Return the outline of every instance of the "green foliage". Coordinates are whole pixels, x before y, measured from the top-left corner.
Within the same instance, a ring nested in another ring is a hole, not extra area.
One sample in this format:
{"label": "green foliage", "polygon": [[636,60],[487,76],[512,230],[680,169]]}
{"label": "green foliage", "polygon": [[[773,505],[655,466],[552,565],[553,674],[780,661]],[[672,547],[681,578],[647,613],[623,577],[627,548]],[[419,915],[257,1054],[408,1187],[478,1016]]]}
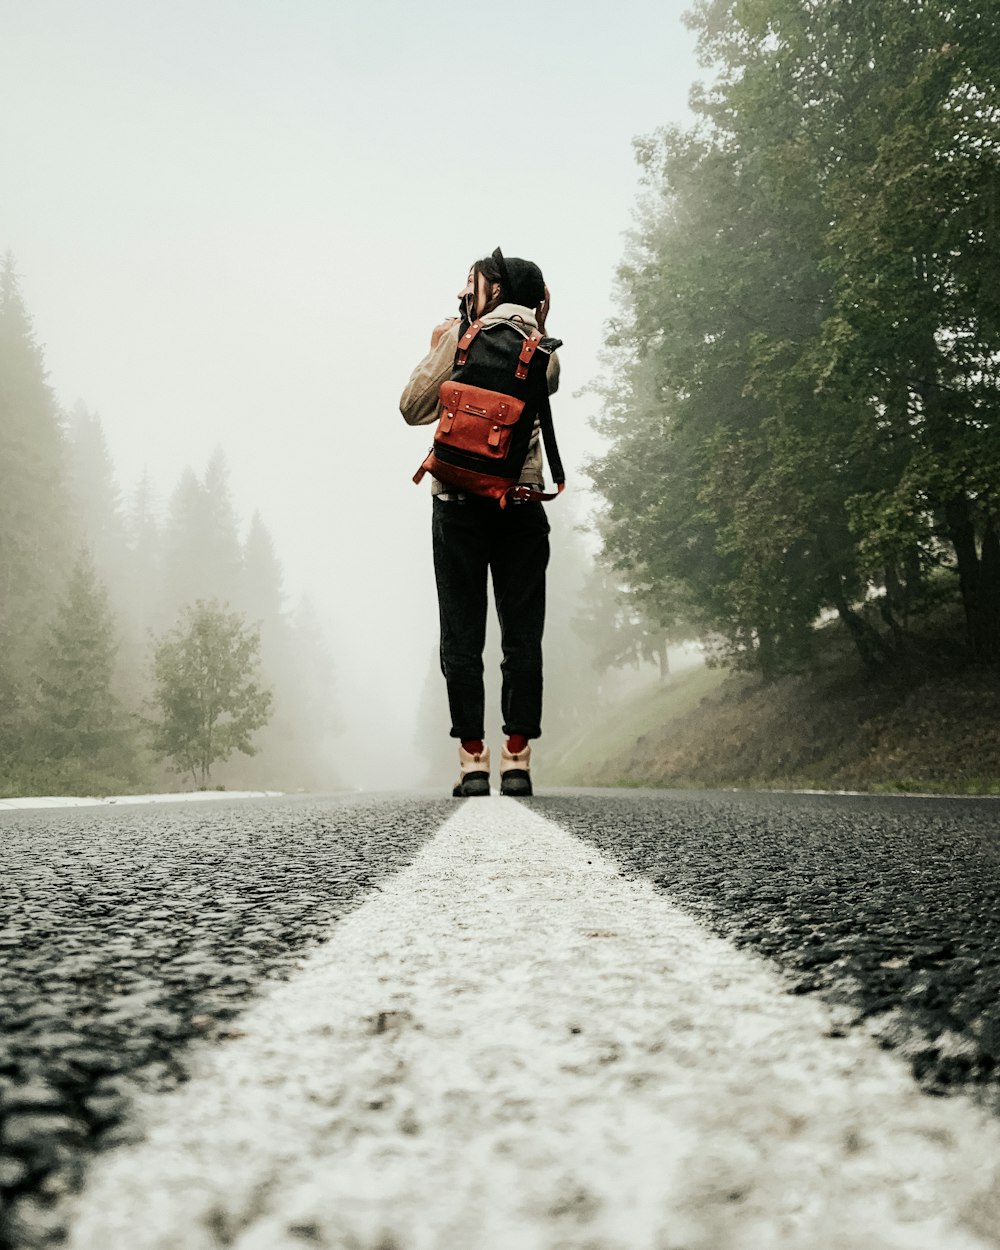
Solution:
{"label": "green foliage", "polygon": [[69,527],[59,414],[47,382],[42,352],[35,340],[31,323],[22,298],[12,256],[8,254],[0,267],[0,787],[26,766],[34,687],[33,660],[40,628],[54,608],[66,569],[69,546]]}
{"label": "green foliage", "polygon": [[138,764],[133,742],[134,731],[114,691],[117,646],[114,623],[105,588],[98,579],[89,553],[85,549],[77,560],[64,595],[51,622],[41,651],[28,761],[33,774],[46,776],[46,790],[88,792],[126,789],[138,779]]}
{"label": "green foliage", "polygon": [[155,701],[161,717],[153,728],[155,750],[172,761],[176,772],[190,772],[197,785],[208,786],[213,764],[227,759],[236,751],[253,756],[252,734],[268,722],[272,693],[261,685],[256,671],[261,640],[258,628],[246,626],[240,613],[228,611],[216,601],[198,601],[183,611],[181,623],[157,642],[154,661]]}
{"label": "green foliage", "polygon": [[[835,610],[870,668],[901,648],[932,569],[943,563],[957,567],[971,654],[988,659],[1000,653],[1000,314],[1000,149],[996,5],[805,4],[802,0],[702,0],[690,17],[717,80],[693,96],[699,122],[690,130],[666,129],[636,144],[647,190],[620,277],[623,313],[609,328],[602,428],[612,445],[590,470],[608,505],[603,527],[607,556],[654,618],[658,598],[682,599],[704,635],[716,635],[731,662],[768,675],[810,660],[822,614]],[[877,629],[859,604],[874,594],[886,628]]]}
{"label": "green foliage", "polygon": [[50,627],[40,668],[36,739],[45,757],[61,760],[73,755],[92,758],[116,744],[120,734],[119,710],[112,688],[116,650],[114,628],[104,587],[99,583],[89,552],[84,551],[79,557]]}
{"label": "green foliage", "polygon": [[52,610],[68,566],[69,524],[61,431],[58,412],[46,378],[43,357],[22,299],[12,257],[8,254],[0,269],[0,654],[8,683],[24,697],[29,683],[30,643],[37,635],[37,622]]}

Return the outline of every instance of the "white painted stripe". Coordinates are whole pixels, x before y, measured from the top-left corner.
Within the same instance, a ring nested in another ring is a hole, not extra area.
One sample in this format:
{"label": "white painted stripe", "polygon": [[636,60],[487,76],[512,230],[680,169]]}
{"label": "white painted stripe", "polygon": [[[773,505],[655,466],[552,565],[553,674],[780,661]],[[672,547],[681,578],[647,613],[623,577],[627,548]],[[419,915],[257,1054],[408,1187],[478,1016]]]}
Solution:
{"label": "white painted stripe", "polygon": [[980,1250],[1000,1244],[1000,1125],[967,1101],[924,1097],[901,1064],[860,1035],[830,1039],[830,1015],[819,1002],[790,996],[770,968],[706,932],[644,882],[626,881],[609,861],[513,800],[466,801],[410,866],[341,923],[293,977],[244,1015],[240,1037],[199,1057],[192,1082],[146,1106],[147,1141],[99,1159],[75,1211],[71,1250],[301,1250],[302,1246],[371,1250],[945,1250]]}
{"label": "white painted stripe", "polygon": [[216,791],[204,791],[141,795],[125,795],[98,797],[82,796],[37,796],[0,799],[0,810],[23,810],[45,808],[65,808],[109,806],[114,805],[153,804],[268,797],[280,797],[284,792]]}
{"label": "white painted stripe", "polygon": [[[902,798],[906,799],[963,800],[972,800],[997,802],[1000,797],[996,794],[979,794],[955,792],[930,792],[890,790],[882,791],[874,790],[862,791],[847,789],[788,789],[761,788],[753,792],[781,794],[797,794],[811,796],[841,796],[885,799]],[[747,793],[747,787],[727,787],[725,792],[738,793]]]}

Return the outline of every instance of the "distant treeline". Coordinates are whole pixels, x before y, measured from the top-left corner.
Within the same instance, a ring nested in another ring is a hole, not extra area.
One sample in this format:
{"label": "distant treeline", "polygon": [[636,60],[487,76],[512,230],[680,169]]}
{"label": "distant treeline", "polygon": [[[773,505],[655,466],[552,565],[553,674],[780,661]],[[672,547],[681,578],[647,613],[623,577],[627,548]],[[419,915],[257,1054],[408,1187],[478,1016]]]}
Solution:
{"label": "distant treeline", "polygon": [[286,609],[281,567],[267,529],[256,513],[244,538],[231,501],[224,453],[215,449],[202,476],[185,469],[161,517],[148,476],[125,499],[117,482],[98,416],[79,406],[69,417],[60,411],[47,383],[43,357],[21,295],[11,256],[0,270],[0,794],[116,791],[172,784],[162,759],[155,753],[154,650],[198,600],[225,606],[260,635],[261,680],[273,693],[269,724],[253,738],[258,754],[229,775],[241,783],[285,788],[335,783],[322,762],[333,714],[332,674],[319,629],[306,604],[293,614]]}
{"label": "distant treeline", "polygon": [[662,130],[636,144],[645,186],[629,254],[620,269],[621,314],[609,325],[601,427],[612,446],[590,469],[608,507],[601,523],[607,560],[628,581],[636,605],[674,636],[712,638],[729,661],[766,675],[807,661],[817,645],[817,623],[837,615],[867,666],[876,668],[907,652],[930,618],[964,620],[964,654],[982,662],[1000,657],[1000,5],[989,2],[700,0],[689,17],[715,81],[693,93],[694,125]]}

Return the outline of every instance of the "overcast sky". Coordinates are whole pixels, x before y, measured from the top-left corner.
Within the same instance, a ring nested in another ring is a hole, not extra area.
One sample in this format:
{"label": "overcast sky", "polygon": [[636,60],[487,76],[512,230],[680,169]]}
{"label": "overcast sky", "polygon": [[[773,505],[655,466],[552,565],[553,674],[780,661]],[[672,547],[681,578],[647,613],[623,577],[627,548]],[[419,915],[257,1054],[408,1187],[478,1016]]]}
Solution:
{"label": "overcast sky", "polygon": [[580,484],[577,464],[598,445],[586,423],[595,402],[571,394],[592,378],[638,184],[631,139],[687,117],[687,92],[699,73],[682,3],[671,0],[552,0],[536,6],[367,0],[0,0],[0,250],[12,250],[58,400],[69,409],[78,399],[100,413],[124,490],[148,468],[164,500],[185,463],[200,471],[216,443],[229,454],[235,503],[245,519],[258,506],[275,538],[293,600],[307,589],[351,653],[343,693],[386,731],[405,729],[437,635],[429,531],[429,480],[417,489],[408,481],[429,444],[429,432],[404,426],[398,396],[435,323],[451,313],[469,263],[497,246],[540,263],[553,293],[549,330],[563,338],[563,387],[554,410],[571,486]]}

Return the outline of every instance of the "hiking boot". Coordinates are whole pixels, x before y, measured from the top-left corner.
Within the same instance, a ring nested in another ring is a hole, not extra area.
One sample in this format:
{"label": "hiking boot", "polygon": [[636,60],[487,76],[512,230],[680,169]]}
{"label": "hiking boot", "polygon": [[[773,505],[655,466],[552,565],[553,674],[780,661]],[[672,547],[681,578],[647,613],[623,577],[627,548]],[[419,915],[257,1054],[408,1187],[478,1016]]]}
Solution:
{"label": "hiking boot", "polygon": [[525,797],[533,794],[530,772],[530,763],[531,749],[529,744],[521,751],[511,754],[504,743],[501,751],[500,774],[501,785],[500,790],[501,795]]}
{"label": "hiking boot", "polygon": [[472,755],[459,745],[460,776],[452,792],[453,797],[475,797],[488,796],[490,792],[489,774],[490,764],[489,746],[484,746],[483,752]]}

